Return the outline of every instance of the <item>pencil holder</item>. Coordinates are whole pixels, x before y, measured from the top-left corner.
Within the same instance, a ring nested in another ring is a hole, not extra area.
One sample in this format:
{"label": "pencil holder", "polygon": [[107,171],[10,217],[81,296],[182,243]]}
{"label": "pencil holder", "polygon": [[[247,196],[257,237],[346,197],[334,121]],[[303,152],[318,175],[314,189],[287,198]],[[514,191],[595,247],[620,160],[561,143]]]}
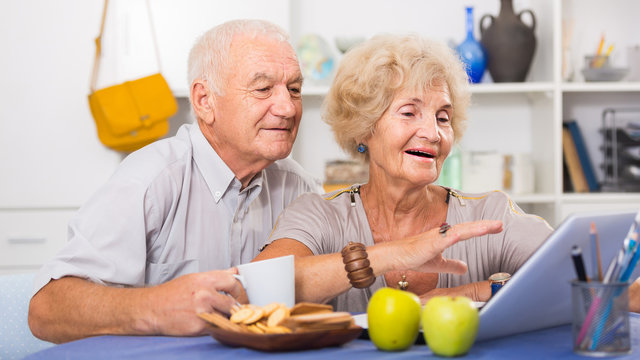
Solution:
{"label": "pencil holder", "polygon": [[628,283],[609,283],[575,281],[571,282],[572,290],[572,309],[573,317],[572,322],[573,344],[573,351],[578,354],[597,357],[625,355],[631,352],[630,337]]}

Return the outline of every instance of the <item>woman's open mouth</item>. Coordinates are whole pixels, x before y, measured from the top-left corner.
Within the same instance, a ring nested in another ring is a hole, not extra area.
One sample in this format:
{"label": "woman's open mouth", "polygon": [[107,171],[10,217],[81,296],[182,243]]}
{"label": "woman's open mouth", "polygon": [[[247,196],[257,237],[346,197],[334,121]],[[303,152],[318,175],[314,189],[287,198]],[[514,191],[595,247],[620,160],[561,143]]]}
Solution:
{"label": "woman's open mouth", "polygon": [[415,150],[408,150],[404,152],[410,155],[417,156],[430,159],[435,158],[435,155],[431,153],[423,151]]}

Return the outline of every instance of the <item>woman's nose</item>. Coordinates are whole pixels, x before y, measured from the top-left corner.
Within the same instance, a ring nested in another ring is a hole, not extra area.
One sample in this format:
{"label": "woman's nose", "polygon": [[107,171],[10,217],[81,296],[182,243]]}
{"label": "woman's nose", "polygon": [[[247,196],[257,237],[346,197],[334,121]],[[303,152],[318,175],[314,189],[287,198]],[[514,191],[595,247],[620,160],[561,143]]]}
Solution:
{"label": "woman's nose", "polygon": [[418,136],[426,139],[430,142],[440,142],[440,137],[437,124],[437,120],[434,115],[434,117],[428,117],[421,121],[419,128],[416,134]]}

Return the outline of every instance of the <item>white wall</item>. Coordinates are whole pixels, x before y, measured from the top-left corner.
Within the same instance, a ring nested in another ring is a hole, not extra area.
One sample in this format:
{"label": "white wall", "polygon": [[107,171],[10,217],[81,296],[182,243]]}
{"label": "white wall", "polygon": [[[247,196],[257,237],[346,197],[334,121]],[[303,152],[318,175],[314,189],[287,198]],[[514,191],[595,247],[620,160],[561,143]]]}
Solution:
{"label": "white wall", "polygon": [[[216,25],[231,19],[244,18],[260,18],[276,23],[288,31],[290,15],[289,0],[235,0],[231,1],[219,0],[151,0],[150,5],[157,37],[163,75],[175,93],[187,96],[187,62],[188,54],[197,37],[207,30]],[[114,14],[117,19],[112,28],[116,37],[113,44],[117,54],[118,62],[114,79],[118,82],[158,69],[147,14],[146,0],[110,0],[114,7]]]}
{"label": "white wall", "polygon": [[119,154],[108,150],[99,143],[87,101],[90,74],[94,52],[93,39],[97,33],[102,6],[102,0],[58,0],[54,1],[34,0],[5,0],[0,5],[0,48],[2,52],[0,59],[0,178],[0,209],[32,207],[50,208],[55,207],[78,207],[110,175],[121,158]]}
{"label": "white wall", "polygon": [[[110,176],[124,155],[106,148],[99,142],[87,100],[95,49],[94,40],[99,31],[104,1],[100,0],[3,0],[0,5],[0,102],[0,210],[35,208],[77,208]],[[220,22],[239,17],[259,17],[271,20],[289,29],[289,0],[278,0],[267,3],[257,0],[218,1],[200,0],[150,0],[160,51],[162,70],[174,91],[186,96],[186,63],[188,51],[198,35]],[[103,42],[103,57],[97,87],[110,85],[158,71],[144,0],[110,0]],[[172,134],[181,123],[191,121],[186,98],[179,100],[179,112],[171,122]]]}

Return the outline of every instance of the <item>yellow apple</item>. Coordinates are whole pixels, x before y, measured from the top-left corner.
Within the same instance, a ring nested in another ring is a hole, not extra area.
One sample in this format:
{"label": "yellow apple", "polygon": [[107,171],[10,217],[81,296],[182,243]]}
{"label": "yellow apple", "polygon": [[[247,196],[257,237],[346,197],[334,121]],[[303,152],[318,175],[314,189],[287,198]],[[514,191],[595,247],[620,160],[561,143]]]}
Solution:
{"label": "yellow apple", "polygon": [[374,293],[370,300],[367,308],[368,326],[369,337],[378,349],[388,351],[392,351],[405,350],[415,343],[417,337],[419,332],[421,305],[419,298],[413,293],[401,290],[386,287],[380,289]]}
{"label": "yellow apple", "polygon": [[459,356],[467,353],[474,343],[477,334],[479,322],[479,317],[478,312],[471,299],[461,296],[452,297],[450,296],[437,296],[432,298],[425,304],[422,315],[422,327],[426,343],[434,354],[442,356]]}

